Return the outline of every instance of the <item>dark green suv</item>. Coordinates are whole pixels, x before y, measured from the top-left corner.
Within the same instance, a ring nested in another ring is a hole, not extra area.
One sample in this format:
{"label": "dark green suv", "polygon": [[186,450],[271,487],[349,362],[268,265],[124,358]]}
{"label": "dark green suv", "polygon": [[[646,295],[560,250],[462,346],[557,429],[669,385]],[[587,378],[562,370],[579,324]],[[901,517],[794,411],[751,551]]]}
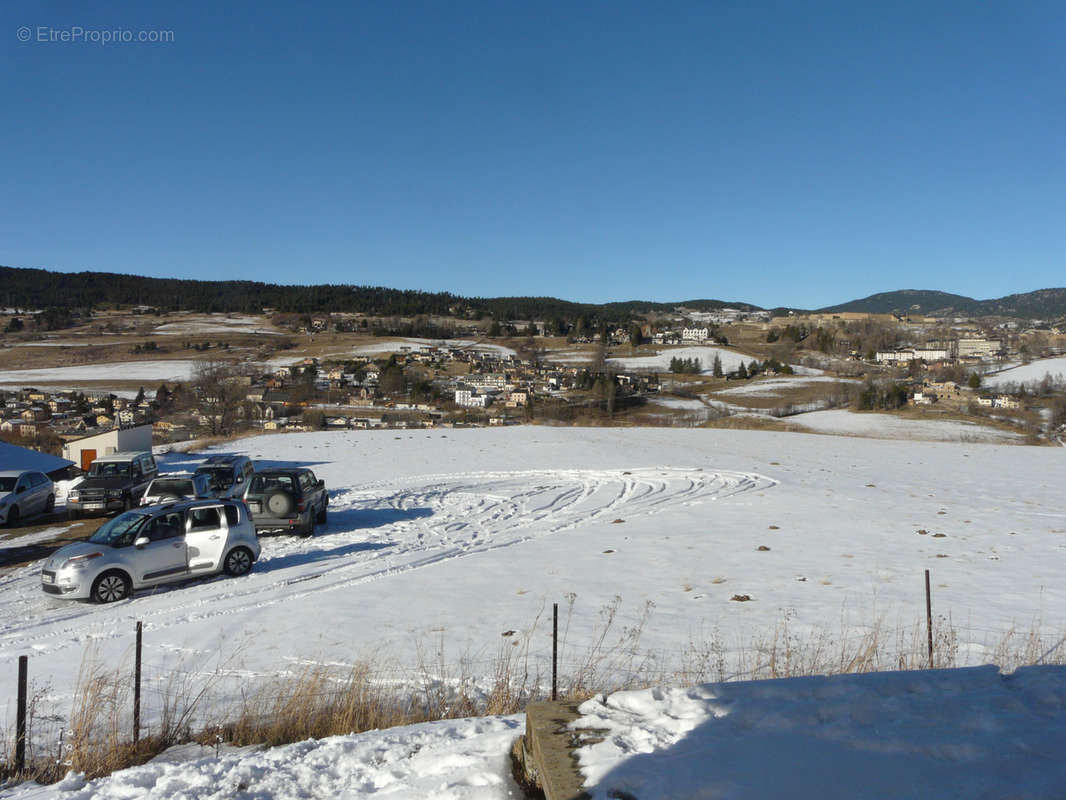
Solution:
{"label": "dark green suv", "polygon": [[327,508],[329,500],[324,481],[317,479],[311,470],[304,468],[271,468],[254,474],[248,483],[243,498],[248,507],[257,533],[265,531],[295,531],[304,536],[312,536],[315,523],[325,524],[327,520]]}

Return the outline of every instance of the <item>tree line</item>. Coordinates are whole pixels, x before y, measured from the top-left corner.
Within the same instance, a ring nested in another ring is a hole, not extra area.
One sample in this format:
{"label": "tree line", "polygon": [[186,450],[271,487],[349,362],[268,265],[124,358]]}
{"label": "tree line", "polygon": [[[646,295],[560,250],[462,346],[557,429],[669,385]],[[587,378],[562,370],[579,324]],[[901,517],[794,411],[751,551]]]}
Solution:
{"label": "tree line", "polygon": [[[672,310],[679,304],[635,301],[600,304],[577,303],[550,297],[465,297],[448,292],[429,292],[350,284],[282,285],[251,281],[204,281],[149,277],[101,272],[62,273],[39,269],[0,267],[0,307],[51,310],[54,315],[70,309],[86,310],[108,306],[132,307],[145,306],[162,312],[183,310],[207,313],[261,313],[265,307],[284,313],[355,312],[386,316],[438,315],[474,318],[489,317],[503,321],[517,319],[594,319],[600,324],[625,324],[637,313]],[[745,310],[759,310],[754,305],[713,300],[692,300],[682,302],[687,307],[707,312],[728,306]]]}

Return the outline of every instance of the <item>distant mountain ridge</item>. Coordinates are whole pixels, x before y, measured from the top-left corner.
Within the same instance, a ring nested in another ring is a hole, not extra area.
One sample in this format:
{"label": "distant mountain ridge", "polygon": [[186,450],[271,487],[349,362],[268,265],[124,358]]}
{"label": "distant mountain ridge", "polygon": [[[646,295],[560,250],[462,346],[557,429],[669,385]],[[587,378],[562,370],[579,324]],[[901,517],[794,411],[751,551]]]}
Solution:
{"label": "distant mountain ridge", "polygon": [[[0,266],[0,307],[35,308],[82,308],[106,305],[126,306],[147,305],[164,309],[209,312],[259,312],[264,307],[286,312],[310,313],[332,311],[402,316],[471,314],[506,319],[594,318],[606,323],[624,323],[636,315],[650,312],[667,313],[682,308],[695,311],[716,311],[727,307],[749,312],[767,310],[750,303],[707,299],[660,302],[637,300],[597,304],[575,302],[552,297],[465,297],[447,292],[430,292],[348,284],[282,285],[243,280],[206,281],[97,272],[64,273],[55,271]],[[986,301],[934,290],[903,290],[881,293],[818,310],[822,312],[912,313],[934,316],[999,316],[1052,319],[1066,316],[1066,288],[1048,288]],[[768,310],[776,314],[800,308],[783,306]]]}
{"label": "distant mountain ridge", "polygon": [[1048,288],[996,299],[982,300],[935,290],[902,290],[875,294],[868,297],[820,309],[820,313],[858,312],[873,313],[899,313],[920,314],[928,316],[1003,316],[1036,319],[1046,319],[1066,316],[1066,288]]}

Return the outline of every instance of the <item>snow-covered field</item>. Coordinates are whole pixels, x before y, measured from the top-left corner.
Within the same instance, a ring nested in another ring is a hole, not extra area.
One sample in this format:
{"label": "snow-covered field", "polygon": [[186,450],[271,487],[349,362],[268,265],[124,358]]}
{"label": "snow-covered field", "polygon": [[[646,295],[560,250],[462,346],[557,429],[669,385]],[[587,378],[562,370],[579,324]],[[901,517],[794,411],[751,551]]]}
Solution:
{"label": "snow-covered field", "polygon": [[471,340],[458,339],[438,340],[413,337],[398,339],[386,339],[366,345],[357,346],[349,352],[354,355],[371,356],[390,353],[398,353],[403,348],[410,348],[416,350],[422,347],[433,347],[456,348],[498,354],[502,356],[512,356],[516,354],[514,349],[502,345]]}
{"label": "snow-covered field", "polygon": [[0,386],[12,387],[42,385],[53,386],[60,384],[75,385],[84,382],[117,381],[184,381],[191,378],[198,362],[194,360],[178,359],[146,361],[120,362],[64,367],[0,371]]}
{"label": "snow-covered field", "polygon": [[[802,642],[821,632],[852,642],[878,624],[921,631],[924,618],[923,569],[932,571],[934,614],[955,626],[959,663],[984,664],[1005,632],[1037,626],[1049,635],[1066,627],[1066,516],[1060,490],[1066,452],[1061,449],[895,441],[734,430],[525,427],[415,432],[380,431],[262,436],[228,447],[265,463],[287,461],[310,465],[332,492],[329,524],[313,538],[267,537],[254,573],[240,579],[212,578],[137,596],[112,607],[61,602],[40,592],[38,564],[0,574],[0,720],[13,720],[17,656],[29,654],[31,680],[51,686],[50,701],[63,711],[85,652],[114,665],[128,658],[136,620],[144,621],[146,682],[160,685],[174,668],[207,675],[232,653],[244,685],[312,663],[351,664],[365,656],[396,663],[395,680],[417,680],[418,646],[488,674],[507,631],[525,632],[541,616],[531,640],[531,668],[545,674],[551,650],[544,614],[557,601],[568,621],[561,655],[564,673],[589,654],[605,606],[620,597],[612,642],[654,605],[637,647],[667,673],[699,645],[718,644],[727,670],[787,621],[789,635]],[[267,753],[179,768],[143,767],[94,794],[87,788],[61,797],[211,796],[212,783],[248,775],[267,783],[275,770],[297,788],[264,792],[263,797],[309,796],[303,781],[327,759],[378,757],[345,792],[388,795],[383,782],[394,776],[396,796],[506,797],[509,787],[485,776],[504,770],[504,747],[496,760],[469,753],[481,744],[437,745],[396,732],[291,746],[282,756]],[[438,782],[405,789],[406,759],[440,752]],[[799,691],[780,714],[818,715],[822,706]],[[732,701],[737,726],[763,712],[739,691]],[[329,796],[343,796],[344,771],[327,771],[320,778]],[[472,739],[470,723],[455,723],[454,734],[436,727],[434,737]],[[201,456],[174,454],[164,457],[170,469],[192,466]],[[485,723],[485,736],[507,735],[502,721]],[[871,749],[892,753],[891,744],[870,737]],[[463,775],[486,781],[479,788],[460,784]],[[773,751],[773,731],[757,742]],[[852,736],[846,725],[830,735]]]}
{"label": "snow-covered field", "polygon": [[157,335],[214,334],[258,334],[277,335],[281,332],[272,327],[266,317],[256,316],[226,315],[221,314],[195,317],[178,321],[165,322],[155,327],[152,333]]}
{"label": "snow-covered field", "polygon": [[853,379],[848,379],[823,376],[802,376],[804,377],[780,378],[770,378],[753,381],[715,392],[716,395],[745,396],[776,395],[788,390],[814,384],[845,384],[858,383]]}
{"label": "snow-covered field", "polygon": [[1011,383],[1016,384],[1029,384],[1038,383],[1048,376],[1061,381],[1066,379],[1066,356],[1054,358],[1037,360],[1025,365],[1015,367],[993,374],[984,376],[983,383],[987,388],[993,388]]}
{"label": "snow-covered field", "polygon": [[652,404],[676,410],[693,411],[704,411],[708,408],[704,402],[698,399],[674,397],[669,397],[656,396],[649,398]]}
{"label": "snow-covered field", "polygon": [[[114,659],[127,650],[135,618],[145,620],[147,636],[167,649],[154,651],[153,664],[162,671],[179,652],[187,661],[213,663],[220,642],[255,642],[242,656],[248,674],[271,674],[308,659],[352,660],[362,653],[391,653],[399,663],[413,664],[416,646],[442,637],[449,653],[491,662],[503,631],[527,629],[549,603],[577,593],[564,659],[578,660],[591,640],[601,607],[621,595],[620,619],[634,623],[648,599],[656,606],[641,646],[678,659],[693,638],[710,637],[715,628],[732,648],[772,631],[788,614],[800,633],[846,615],[848,627],[868,625],[881,615],[910,624],[922,617],[921,570],[931,566],[938,585],[937,609],[963,627],[962,655],[980,661],[995,635],[1038,618],[1057,629],[1066,599],[1066,520],[1059,483],[1065,454],[1062,449],[885,441],[748,431],[515,427],[501,430],[317,433],[254,437],[230,447],[263,463],[285,461],[311,465],[331,489],[330,522],[314,538],[268,537],[254,573],[239,580],[217,578],[141,595],[113,607],[55,601],[41,593],[36,565],[0,577],[0,696],[11,696],[17,655],[33,654],[36,675],[49,674],[58,692],[71,687],[87,641]],[[164,458],[168,468],[191,467],[201,456],[173,454]],[[534,640],[538,658],[547,658],[546,641],[539,633]],[[729,602],[735,593],[749,594],[753,602]]]}
{"label": "snow-covered field", "polygon": [[720,356],[723,372],[735,371],[741,363],[748,364],[754,359],[740,354],[735,351],[713,346],[684,347],[666,348],[655,355],[608,358],[608,362],[618,368],[636,370],[651,370],[665,372],[669,370],[672,359],[697,359],[700,363],[702,374],[711,374],[715,355]]}
{"label": "snow-covered field", "polygon": [[974,422],[958,420],[923,420],[909,419],[889,414],[871,412],[857,413],[845,410],[834,409],[801,414],[788,419],[790,424],[820,433],[890,439],[902,439],[955,442],[1010,443],[1021,444],[1026,439],[1021,434]]}

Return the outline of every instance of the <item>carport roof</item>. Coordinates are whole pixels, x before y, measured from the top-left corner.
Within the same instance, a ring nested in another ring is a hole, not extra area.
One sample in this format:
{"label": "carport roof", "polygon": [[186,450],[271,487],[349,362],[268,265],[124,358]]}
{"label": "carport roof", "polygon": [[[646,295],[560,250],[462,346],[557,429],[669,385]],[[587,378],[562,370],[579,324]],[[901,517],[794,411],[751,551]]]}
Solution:
{"label": "carport roof", "polygon": [[46,473],[51,473],[72,466],[73,462],[59,457],[0,441],[0,469],[9,470],[34,470]]}

